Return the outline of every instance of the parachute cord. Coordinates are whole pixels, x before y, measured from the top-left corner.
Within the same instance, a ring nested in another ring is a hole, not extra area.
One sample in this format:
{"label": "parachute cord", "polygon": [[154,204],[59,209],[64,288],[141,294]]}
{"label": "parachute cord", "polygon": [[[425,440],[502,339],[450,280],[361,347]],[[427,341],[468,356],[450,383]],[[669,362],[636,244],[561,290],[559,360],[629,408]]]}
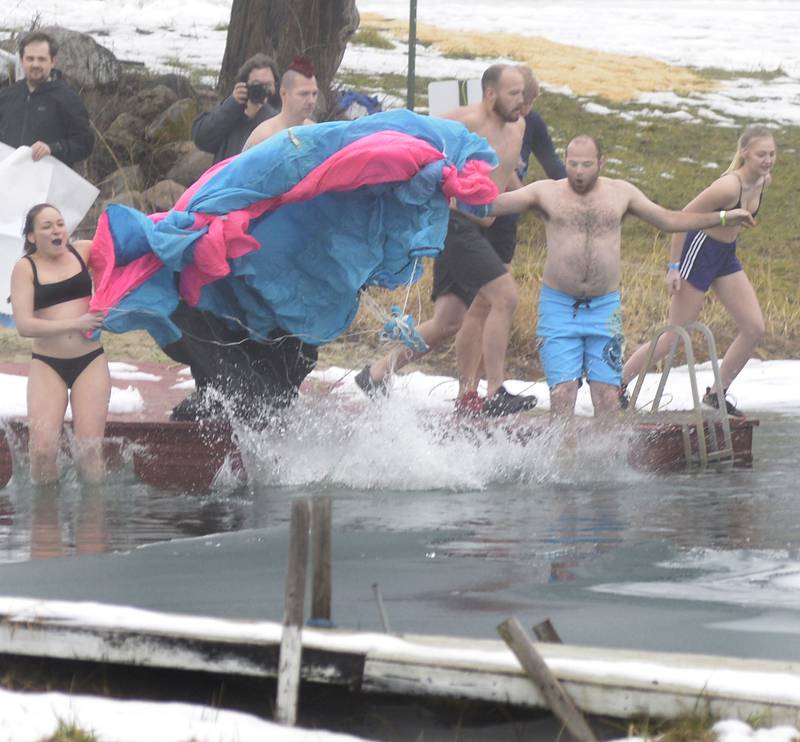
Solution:
{"label": "parachute cord", "polygon": [[414,257],[414,263],[411,270],[407,286],[406,293],[403,304],[402,309],[402,314],[406,315],[406,310],[407,308],[411,290],[419,261],[418,257]]}

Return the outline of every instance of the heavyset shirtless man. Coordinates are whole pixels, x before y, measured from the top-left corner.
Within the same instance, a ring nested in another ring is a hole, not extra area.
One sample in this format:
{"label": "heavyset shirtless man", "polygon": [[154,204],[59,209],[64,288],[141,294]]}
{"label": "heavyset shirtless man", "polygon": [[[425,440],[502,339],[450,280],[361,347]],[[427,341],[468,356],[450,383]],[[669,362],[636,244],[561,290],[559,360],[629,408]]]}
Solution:
{"label": "heavyset shirtless man", "polygon": [[542,180],[500,195],[491,206],[490,214],[498,215],[531,211],[544,221],[547,247],[537,329],[540,345],[540,357],[551,393],[551,418],[571,417],[582,377],[588,378],[595,415],[607,418],[618,409],[622,366],[623,339],[619,296],[621,224],[629,213],[666,232],[677,232],[714,227],[720,224],[754,226],[753,218],[746,209],[697,213],[667,210],[650,201],[641,191],[627,181],[600,176],[603,160],[599,145],[591,136],[581,135],[571,140],[566,149],[566,179],[557,181]]}

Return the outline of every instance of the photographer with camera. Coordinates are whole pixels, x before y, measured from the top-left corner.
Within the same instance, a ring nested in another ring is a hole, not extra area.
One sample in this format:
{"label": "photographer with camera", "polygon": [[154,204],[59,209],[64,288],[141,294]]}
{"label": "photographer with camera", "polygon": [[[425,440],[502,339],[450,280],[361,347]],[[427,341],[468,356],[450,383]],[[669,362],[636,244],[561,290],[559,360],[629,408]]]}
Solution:
{"label": "photographer with camera", "polygon": [[192,139],[199,149],[214,154],[214,163],[240,153],[247,138],[258,125],[275,115],[280,109],[280,97],[276,95],[276,83],[279,77],[275,62],[265,54],[259,53],[249,58],[240,68],[232,94],[209,111],[199,115],[192,124]]}

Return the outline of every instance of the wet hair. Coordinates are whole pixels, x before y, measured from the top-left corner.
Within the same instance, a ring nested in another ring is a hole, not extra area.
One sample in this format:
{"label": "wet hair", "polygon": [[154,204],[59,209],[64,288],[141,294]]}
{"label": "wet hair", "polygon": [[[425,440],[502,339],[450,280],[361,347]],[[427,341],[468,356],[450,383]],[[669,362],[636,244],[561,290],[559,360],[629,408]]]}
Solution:
{"label": "wet hair", "polygon": [[516,68],[522,76],[524,85],[523,90],[523,102],[525,106],[532,105],[534,100],[538,97],[540,92],[539,83],[530,67],[526,65],[517,65]]}
{"label": "wet hair", "polygon": [[758,139],[767,138],[774,139],[774,135],[770,129],[762,125],[749,125],[741,134],[737,142],[737,150],[731,163],[724,174],[728,174],[736,170],[744,164],[744,153],[751,143]]}
{"label": "wet hair", "polygon": [[34,31],[23,36],[19,43],[19,55],[22,60],[26,46],[32,43],[47,42],[50,55],[51,58],[56,57],[58,50],[58,45],[54,38],[48,34],[40,31]]}
{"label": "wet hair", "polygon": [[574,143],[588,141],[592,143],[596,149],[598,161],[602,158],[602,149],[601,145],[597,139],[590,135],[585,134],[581,134],[572,138],[567,145],[565,149],[565,157],[567,156],[570,145]]}
{"label": "wet hair", "polygon": [[257,53],[246,60],[239,69],[237,75],[237,81],[247,83],[251,72],[256,69],[261,69],[266,68],[271,69],[276,85],[279,79],[279,75],[277,66],[274,60],[266,54],[262,53]]}
{"label": "wet hair", "polygon": [[28,235],[34,231],[36,218],[45,208],[52,208],[60,212],[57,208],[48,203],[39,203],[34,206],[27,212],[22,232],[24,240],[24,252],[27,256],[36,252],[36,245],[28,239]]}

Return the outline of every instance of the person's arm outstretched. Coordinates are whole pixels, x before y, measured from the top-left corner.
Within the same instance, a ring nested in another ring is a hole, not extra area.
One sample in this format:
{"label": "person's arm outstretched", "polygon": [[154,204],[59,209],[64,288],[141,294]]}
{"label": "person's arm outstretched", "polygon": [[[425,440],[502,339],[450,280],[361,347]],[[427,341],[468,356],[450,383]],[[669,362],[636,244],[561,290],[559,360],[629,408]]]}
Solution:
{"label": "person's arm outstretched", "polygon": [[638,188],[624,181],[622,186],[629,190],[628,211],[644,221],[665,232],[676,232],[681,233],[694,229],[705,229],[717,226],[754,226],[755,222],[751,214],[745,209],[740,208],[731,210],[710,210],[701,212],[694,210],[675,211],[666,209],[656,204],[646,197]]}

